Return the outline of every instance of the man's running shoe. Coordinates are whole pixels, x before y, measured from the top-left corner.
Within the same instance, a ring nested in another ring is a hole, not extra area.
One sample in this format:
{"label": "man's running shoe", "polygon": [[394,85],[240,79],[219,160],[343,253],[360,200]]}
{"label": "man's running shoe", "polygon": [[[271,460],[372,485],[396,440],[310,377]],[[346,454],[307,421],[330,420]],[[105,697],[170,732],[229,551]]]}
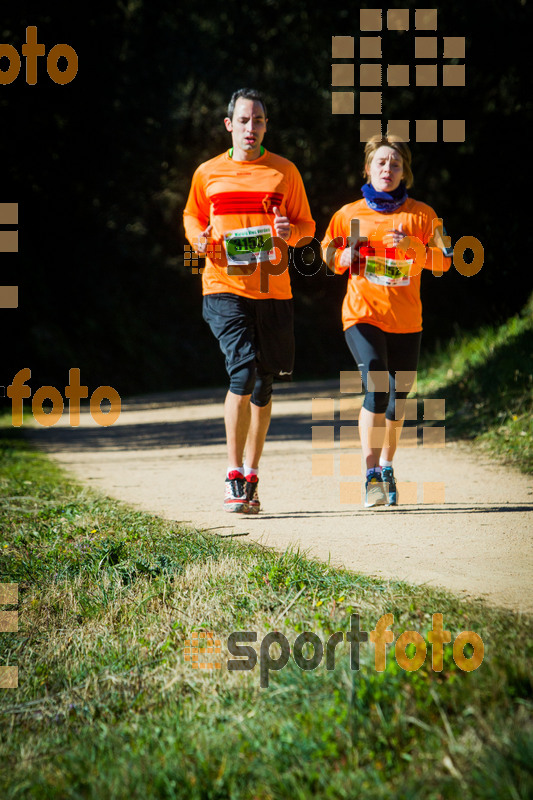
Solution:
{"label": "man's running shoe", "polygon": [[248,502],[248,513],[255,514],[260,511],[260,503],[258,495],[258,476],[250,474],[251,475],[246,476],[246,482],[245,489]]}
{"label": "man's running shoe", "polygon": [[375,471],[368,473],[365,487],[366,491],[364,508],[368,508],[380,505],[385,505],[387,501],[385,490],[382,480],[381,474]]}
{"label": "man's running shoe", "polygon": [[246,490],[246,481],[241,472],[237,470],[233,470],[229,474],[225,481],[225,488],[224,509],[228,512],[240,512],[244,513],[248,512],[248,498]]}
{"label": "man's running shoe", "polygon": [[382,479],[388,499],[388,506],[396,506],[398,503],[398,493],[394,473],[392,467],[382,467]]}

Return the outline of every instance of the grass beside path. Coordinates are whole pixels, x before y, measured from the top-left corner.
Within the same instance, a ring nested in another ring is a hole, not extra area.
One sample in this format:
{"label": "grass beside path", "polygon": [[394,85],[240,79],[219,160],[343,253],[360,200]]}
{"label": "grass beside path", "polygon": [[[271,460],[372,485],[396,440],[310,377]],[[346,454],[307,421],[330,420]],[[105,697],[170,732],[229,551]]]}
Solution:
{"label": "grass beside path", "polygon": [[459,333],[446,344],[422,359],[419,371],[418,396],[446,398],[446,438],[473,439],[490,453],[528,473],[533,473],[533,294],[523,311],[500,326],[487,326],[472,334]]}
{"label": "grass beside path", "polygon": [[[0,795],[4,798],[185,798],[189,800],[233,798],[372,798],[522,800],[533,796],[532,664],[532,620],[457,599],[444,592],[374,579],[331,568],[294,552],[280,554],[139,513],[66,481],[61,472],[44,456],[29,449],[18,434],[6,429],[1,444],[0,479],[1,502],[0,583],[19,583],[19,632],[0,633],[0,664],[19,665],[19,688],[0,691]],[[351,612],[360,614],[362,630],[372,631],[382,613],[394,613],[394,637],[406,630],[420,633],[428,645],[427,659],[417,671],[402,671],[388,645],[385,672],[375,671],[373,644],[362,644],[360,670],[350,670],[349,651],[339,644],[334,669],[301,670],[291,656],[285,669],[270,672],[269,688],[260,688],[259,664],[251,671],[228,671],[227,638],[232,631],[258,631],[258,643],[273,630],[283,633],[291,645],[302,631],[314,631],[324,642],[334,631],[347,631]],[[452,645],[445,645],[444,670],[432,671],[428,635],[433,613],[442,613],[453,640],[463,630],[475,631],[484,641],[485,659],[474,672],[460,671],[452,657]],[[221,670],[199,671],[185,660],[185,642],[193,632],[213,631],[222,641]]]}

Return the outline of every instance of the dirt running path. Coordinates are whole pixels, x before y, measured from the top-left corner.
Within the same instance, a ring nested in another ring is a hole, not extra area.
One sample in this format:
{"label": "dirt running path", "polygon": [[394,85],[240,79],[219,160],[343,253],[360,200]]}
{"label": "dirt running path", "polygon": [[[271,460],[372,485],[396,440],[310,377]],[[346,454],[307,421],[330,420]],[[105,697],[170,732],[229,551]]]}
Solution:
{"label": "dirt running path", "polygon": [[[443,448],[400,447],[394,466],[400,480],[418,481],[417,503],[365,510],[358,500],[360,484],[342,489],[346,502],[341,502],[341,485],[362,479],[340,476],[340,453],[356,452],[339,448],[339,428],[355,422],[340,419],[338,383],[322,382],[276,387],[273,418],[261,466],[260,497],[263,509],[256,517],[225,513],[222,507],[225,449],[222,409],[224,390],[183,392],[125,402],[119,420],[107,429],[95,424],[89,414],[83,414],[80,428],[69,428],[66,412],[57,426],[33,430],[32,438],[79,479],[111,496],[144,510],[225,535],[239,535],[280,549],[295,545],[320,558],[371,575],[441,586],[460,594],[483,598],[492,604],[526,612],[533,612],[533,578],[532,538],[533,480],[482,458],[463,445],[449,443]],[[336,397],[335,421],[313,423],[335,426],[334,476],[312,476],[312,455],[324,451],[312,448],[312,397]],[[423,502],[423,483],[445,484],[445,502]]]}

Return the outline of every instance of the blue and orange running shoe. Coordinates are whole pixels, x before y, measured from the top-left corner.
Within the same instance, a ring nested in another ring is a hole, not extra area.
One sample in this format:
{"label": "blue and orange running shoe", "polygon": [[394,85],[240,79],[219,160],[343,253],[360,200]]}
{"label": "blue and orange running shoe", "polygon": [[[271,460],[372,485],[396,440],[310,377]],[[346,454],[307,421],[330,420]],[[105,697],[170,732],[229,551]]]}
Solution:
{"label": "blue and orange running shoe", "polygon": [[382,479],[388,499],[387,505],[392,506],[396,506],[398,503],[398,493],[394,473],[392,467],[382,467]]}
{"label": "blue and orange running shoe", "polygon": [[381,472],[376,470],[372,470],[368,472],[365,487],[365,509],[379,505],[384,505],[387,503],[387,499],[382,479]]}

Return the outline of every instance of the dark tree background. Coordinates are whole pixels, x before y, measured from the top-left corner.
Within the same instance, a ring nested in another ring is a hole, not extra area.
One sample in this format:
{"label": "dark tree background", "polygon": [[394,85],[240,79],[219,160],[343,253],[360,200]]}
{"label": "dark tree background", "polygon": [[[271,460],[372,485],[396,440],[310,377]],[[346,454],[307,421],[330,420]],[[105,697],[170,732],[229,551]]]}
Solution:
{"label": "dark tree background", "polygon": [[[47,76],[45,59],[40,57],[37,85],[26,85],[24,60],[18,79],[1,87],[2,201],[19,203],[20,253],[2,255],[2,285],[19,285],[19,309],[0,309],[3,360],[0,383],[6,386],[21,367],[32,368],[31,388],[44,384],[64,387],[70,367],[78,367],[89,390],[108,383],[123,393],[137,393],[225,382],[222,357],[201,316],[201,281],[183,265],[184,236],[181,215],[195,167],[231,144],[222,124],[229,95],[240,86],[256,86],[266,95],[269,115],[266,147],[293,160],[302,172],[320,240],[333,211],[360,196],[362,157],[357,116],[331,115],[331,36],[356,36],[356,76],[358,71],[359,8],[378,5],[322,2],[316,7],[303,0],[228,1],[110,0],[101,2],[11,4],[2,8],[1,40],[21,50],[27,25],[35,25],[47,52],[57,43],[68,43],[78,52],[80,72],[70,84],[59,87]],[[532,288],[526,216],[530,200],[531,122],[530,59],[531,1],[449,0],[428,5],[439,9],[438,36],[466,36],[466,88],[383,88],[383,118],[466,118],[466,143],[412,144],[415,179],[412,195],[431,204],[444,219],[453,244],[463,235],[477,236],[485,248],[485,265],[475,278],[461,277],[455,269],[439,280],[425,274],[423,284],[425,347],[451,335],[457,326],[468,328],[505,319],[523,306]],[[292,276],[296,307],[297,377],[331,377],[352,364],[341,332],[340,307],[346,280],[318,271],[318,248],[311,268],[298,255]],[[384,3],[383,8],[411,8],[411,31],[383,33],[383,63],[414,63],[413,22],[416,2]]]}

